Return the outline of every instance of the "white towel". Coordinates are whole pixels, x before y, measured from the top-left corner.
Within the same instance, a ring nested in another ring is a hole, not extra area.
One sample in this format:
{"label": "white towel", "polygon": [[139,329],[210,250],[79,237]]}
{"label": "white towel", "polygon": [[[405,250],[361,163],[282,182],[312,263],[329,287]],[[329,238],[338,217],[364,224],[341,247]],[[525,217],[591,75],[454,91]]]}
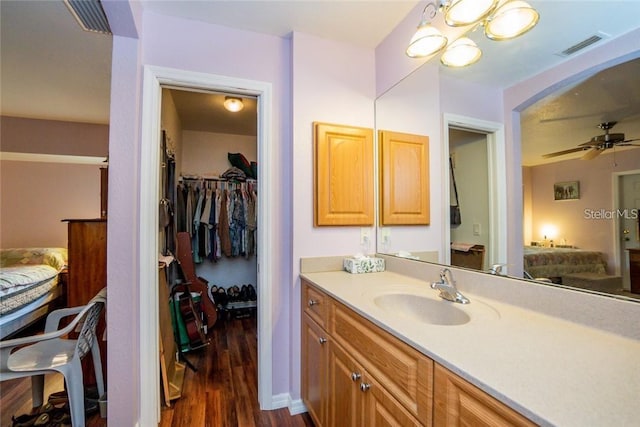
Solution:
{"label": "white towel", "polygon": [[467,252],[476,244],[472,243],[464,243],[455,242],[451,243],[451,249],[464,252]]}

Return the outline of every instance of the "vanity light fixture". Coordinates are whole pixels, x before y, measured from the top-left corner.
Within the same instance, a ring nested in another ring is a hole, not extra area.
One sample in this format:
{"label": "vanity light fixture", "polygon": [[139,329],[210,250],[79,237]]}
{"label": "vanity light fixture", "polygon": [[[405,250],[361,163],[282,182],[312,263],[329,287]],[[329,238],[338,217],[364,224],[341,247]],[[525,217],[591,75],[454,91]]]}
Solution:
{"label": "vanity light fixture", "polygon": [[240,98],[229,96],[225,96],[224,106],[228,111],[233,112],[237,112],[241,111],[244,107],[243,102]]}
{"label": "vanity light fixture", "polygon": [[475,42],[467,37],[461,37],[449,45],[441,57],[441,63],[446,66],[453,67],[462,67],[470,65],[476,62],[480,59],[482,52],[478,47]]}
{"label": "vanity light fixture", "polygon": [[441,2],[441,7],[444,14],[445,21],[447,25],[454,27],[470,25],[474,24],[488,17],[498,4],[498,0],[451,0]]}
{"label": "vanity light fixture", "polygon": [[539,13],[525,1],[517,0],[511,0],[500,5],[492,16],[488,18],[485,24],[485,35],[492,40],[508,40],[519,36],[525,33],[535,26],[539,19]]}
{"label": "vanity light fixture", "polygon": [[422,18],[415,33],[411,39],[409,45],[406,50],[406,55],[412,58],[418,58],[430,56],[439,53],[447,44],[447,38],[436,28],[432,26],[430,22],[436,16],[437,10],[437,5],[433,2],[429,2],[425,7],[422,14]]}
{"label": "vanity light fixture", "polygon": [[484,33],[490,40],[507,40],[520,36],[534,27],[539,19],[539,13],[524,0],[430,0],[424,8],[418,29],[411,39],[410,43],[406,51],[407,56],[414,58],[421,58],[437,54],[444,49],[448,42],[447,38],[436,28],[432,26],[430,22],[436,16],[437,10],[443,13],[445,23],[451,27],[469,27],[458,39],[449,45],[440,61],[445,65],[458,67],[469,65],[477,61],[481,57],[481,52],[477,45],[464,35],[480,26],[484,26]]}

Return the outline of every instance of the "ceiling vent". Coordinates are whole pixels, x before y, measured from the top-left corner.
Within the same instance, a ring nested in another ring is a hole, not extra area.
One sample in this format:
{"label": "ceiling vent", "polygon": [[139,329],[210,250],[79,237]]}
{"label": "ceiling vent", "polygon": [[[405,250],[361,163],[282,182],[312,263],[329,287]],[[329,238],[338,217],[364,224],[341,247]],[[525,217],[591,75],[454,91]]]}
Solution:
{"label": "ceiling vent", "polygon": [[563,57],[567,57],[576,53],[600,41],[607,36],[603,33],[598,33],[570,47],[557,54]]}
{"label": "ceiling vent", "polygon": [[64,0],[64,3],[82,28],[85,31],[107,34],[111,34],[111,30],[105,13],[99,0]]}

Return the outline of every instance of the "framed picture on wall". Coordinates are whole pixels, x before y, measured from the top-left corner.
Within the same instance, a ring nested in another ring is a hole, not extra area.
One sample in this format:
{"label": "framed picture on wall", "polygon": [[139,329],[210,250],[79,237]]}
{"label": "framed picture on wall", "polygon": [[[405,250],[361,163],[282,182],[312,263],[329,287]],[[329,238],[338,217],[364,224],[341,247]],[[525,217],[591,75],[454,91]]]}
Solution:
{"label": "framed picture on wall", "polygon": [[554,200],[571,200],[580,198],[579,181],[569,181],[567,182],[560,182],[554,184]]}

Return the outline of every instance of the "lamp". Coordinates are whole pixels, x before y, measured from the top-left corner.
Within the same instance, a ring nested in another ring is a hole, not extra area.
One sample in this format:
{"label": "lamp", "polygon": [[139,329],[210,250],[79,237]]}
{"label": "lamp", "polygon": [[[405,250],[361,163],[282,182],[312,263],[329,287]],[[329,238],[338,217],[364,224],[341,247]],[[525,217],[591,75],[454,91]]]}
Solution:
{"label": "lamp", "polygon": [[453,27],[467,27],[456,41],[450,44],[441,58],[441,63],[447,66],[456,67],[466,66],[477,62],[482,54],[478,46],[465,35],[481,25],[485,27],[484,33],[490,40],[507,40],[520,36],[534,27],[540,18],[538,12],[526,2],[521,0],[430,0],[424,8],[421,21],[406,50],[407,57],[418,58],[434,55],[442,51],[448,42],[447,37],[430,24],[439,9],[443,14],[446,25]]}
{"label": "lamp", "polygon": [[486,18],[495,8],[499,0],[452,0],[441,3],[444,14],[446,24],[450,26],[463,26],[473,24]]}
{"label": "lamp", "polygon": [[[435,17],[437,10],[435,3],[431,2],[425,6],[422,14],[422,18],[417,30],[411,39],[406,51],[407,56],[414,58],[424,57],[437,54],[447,45],[447,38],[442,35],[439,30],[434,27],[430,24],[430,20]],[[427,19],[427,13],[429,14]]]}
{"label": "lamp", "polygon": [[477,46],[475,42],[467,37],[461,37],[449,45],[441,57],[441,64],[451,67],[462,67],[470,65],[478,61],[483,53],[481,51]]}
{"label": "lamp", "polygon": [[504,3],[498,7],[496,11],[487,21],[485,25],[485,35],[492,40],[508,40],[519,36],[525,33],[535,26],[540,18],[538,12],[525,1],[517,0],[512,0]]}
{"label": "lamp", "polygon": [[229,96],[225,96],[224,106],[228,111],[233,112],[237,112],[241,111],[244,107],[242,99],[235,97]]}

